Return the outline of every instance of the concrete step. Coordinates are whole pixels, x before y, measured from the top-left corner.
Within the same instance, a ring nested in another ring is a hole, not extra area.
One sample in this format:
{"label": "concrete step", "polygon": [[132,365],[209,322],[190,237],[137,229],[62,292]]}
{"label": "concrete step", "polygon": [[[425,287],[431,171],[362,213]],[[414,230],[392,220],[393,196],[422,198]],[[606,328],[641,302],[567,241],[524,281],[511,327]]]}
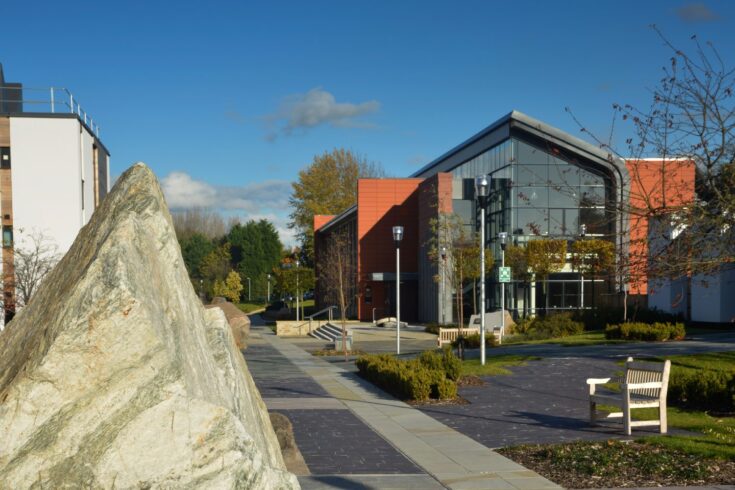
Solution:
{"label": "concrete step", "polygon": [[[341,327],[328,323],[326,323],[318,328],[313,330],[309,335],[315,338],[332,342],[334,342],[336,338],[341,338],[342,334]],[[347,336],[352,335],[348,328]]]}

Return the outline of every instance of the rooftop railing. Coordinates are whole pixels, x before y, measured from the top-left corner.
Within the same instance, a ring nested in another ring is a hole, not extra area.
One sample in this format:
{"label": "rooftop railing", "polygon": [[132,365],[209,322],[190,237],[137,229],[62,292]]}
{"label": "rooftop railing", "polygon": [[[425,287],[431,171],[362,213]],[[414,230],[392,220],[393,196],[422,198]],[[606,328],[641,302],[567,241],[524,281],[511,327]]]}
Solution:
{"label": "rooftop railing", "polygon": [[75,97],[68,89],[56,87],[40,88],[31,88],[14,84],[10,85],[0,85],[0,112],[23,113],[67,113],[76,114],[99,138],[100,127],[94,120],[82,107]]}

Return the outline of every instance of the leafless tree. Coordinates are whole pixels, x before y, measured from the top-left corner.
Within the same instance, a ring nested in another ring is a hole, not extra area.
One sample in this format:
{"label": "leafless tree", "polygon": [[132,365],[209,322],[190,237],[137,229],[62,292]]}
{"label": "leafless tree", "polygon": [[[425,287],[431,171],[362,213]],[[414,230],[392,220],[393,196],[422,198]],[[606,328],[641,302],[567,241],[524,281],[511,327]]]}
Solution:
{"label": "leafless tree", "polygon": [[211,239],[219,238],[226,234],[227,228],[221,215],[213,210],[204,208],[193,208],[171,212],[178,239],[183,239],[188,237],[194,233],[200,233]]}
{"label": "leafless tree", "polygon": [[356,259],[353,238],[346,227],[333,232],[321,241],[316,251],[319,256],[318,280],[320,289],[330,303],[335,302],[339,303],[342,332],[342,344],[345,361],[347,360],[346,333],[347,312],[357,295],[354,286],[356,279]]}
{"label": "leafless tree", "polygon": [[51,271],[61,258],[56,243],[50,237],[38,229],[26,234],[20,229],[19,238],[14,248],[12,266],[6,263],[5,267],[13,267],[14,273],[15,304],[19,307],[27,305],[47,274]]}

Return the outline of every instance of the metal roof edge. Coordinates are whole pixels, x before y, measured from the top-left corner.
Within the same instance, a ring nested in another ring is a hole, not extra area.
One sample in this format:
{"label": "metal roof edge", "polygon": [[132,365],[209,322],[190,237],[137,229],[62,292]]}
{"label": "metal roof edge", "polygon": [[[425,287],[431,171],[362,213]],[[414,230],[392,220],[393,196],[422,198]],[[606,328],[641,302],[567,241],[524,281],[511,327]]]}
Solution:
{"label": "metal roof edge", "polygon": [[357,205],[355,204],[345,210],[341,213],[337,215],[321,227],[315,232],[320,232],[325,231],[338,223],[348,217],[352,213],[357,211]]}

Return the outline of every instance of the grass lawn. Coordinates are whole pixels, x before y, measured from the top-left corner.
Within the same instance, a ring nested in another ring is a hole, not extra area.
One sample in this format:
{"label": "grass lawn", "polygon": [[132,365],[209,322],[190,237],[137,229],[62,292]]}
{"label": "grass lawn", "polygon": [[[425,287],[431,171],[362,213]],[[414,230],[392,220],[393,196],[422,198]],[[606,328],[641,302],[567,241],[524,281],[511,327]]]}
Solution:
{"label": "grass lawn", "polygon": [[242,303],[237,303],[236,305],[239,309],[245,313],[250,313],[257,310],[265,308],[264,304]]}
{"label": "grass lawn", "polygon": [[528,340],[521,337],[514,339],[512,335],[504,338],[503,345],[524,345],[547,344],[557,344],[565,346],[599,345],[624,343],[629,341],[618,339],[606,339],[604,331],[588,331],[581,334],[564,337],[560,337],[538,340]]}
{"label": "grass lawn", "polygon": [[528,361],[541,359],[535,356],[519,355],[499,355],[497,356],[486,356],[486,364],[482,366],[479,359],[470,359],[462,361],[462,374],[468,376],[488,376],[512,374],[506,367],[526,365]]}

